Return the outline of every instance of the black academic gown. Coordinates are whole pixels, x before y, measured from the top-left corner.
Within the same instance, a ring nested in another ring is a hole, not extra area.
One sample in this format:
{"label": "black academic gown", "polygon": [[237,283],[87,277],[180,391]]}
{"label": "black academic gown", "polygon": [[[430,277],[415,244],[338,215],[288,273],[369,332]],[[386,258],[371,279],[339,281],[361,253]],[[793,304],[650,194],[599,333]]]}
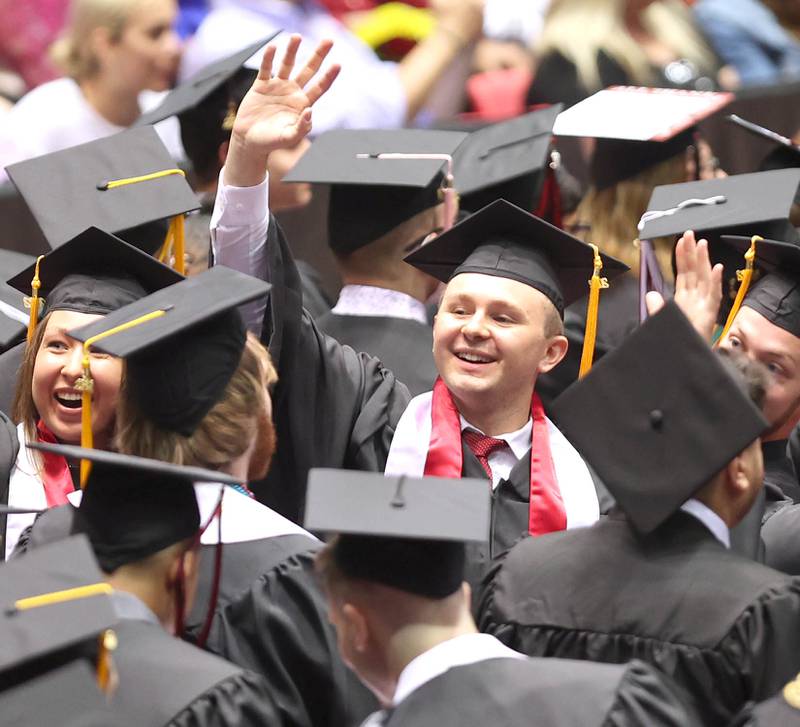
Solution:
{"label": "black academic gown", "polygon": [[233,726],[238,727],[273,725],[293,725],[281,717],[265,680],[260,676],[247,671],[171,636],[160,625],[141,620],[123,619],[114,627],[119,645],[112,656],[120,679],[111,703],[112,709],[141,727],[191,727]]}
{"label": "black academic gown", "polygon": [[800,704],[794,706],[787,701],[781,692],[770,699],[758,704],[748,705],[732,723],[729,727],[800,727]]}
{"label": "black academic gown", "polygon": [[490,575],[479,607],[479,626],[513,648],[531,656],[551,656],[620,663],[639,657],[672,677],[694,697],[699,712],[708,725],[724,725],[749,701],[769,698],[800,670],[800,581],[727,550],[697,519],[680,511],[647,537],[639,537],[622,514],[616,511],[592,527],[547,535],[520,543]]}
{"label": "black academic gown", "polygon": [[[340,658],[334,629],[328,620],[325,599],[313,572],[313,558],[322,544],[304,534],[287,534],[249,541],[224,544],[221,581],[212,625],[205,648],[231,663],[264,677],[280,724],[314,727],[334,727],[357,723],[376,708],[375,699]],[[68,505],[48,510],[39,516],[24,541],[25,548],[33,548],[68,537],[75,530],[74,507]],[[192,642],[200,632],[205,621],[213,583],[215,545],[203,545],[195,604],[185,624],[187,638]]]}
{"label": "black academic gown", "polygon": [[418,321],[388,316],[374,316],[342,315],[329,312],[315,320],[321,331],[357,351],[362,351],[376,357],[408,387],[412,395],[417,395],[431,390],[438,374],[432,356],[433,337],[431,327]]}
{"label": "black academic gown", "polygon": [[384,717],[384,727],[436,726],[441,727],[485,727],[489,725],[508,727],[612,727],[668,727],[692,727],[700,724],[690,707],[684,705],[676,691],[644,663],[634,661],[622,666],[593,664],[555,659],[520,660],[508,658],[496,658],[468,665],[454,667],[419,687]]}

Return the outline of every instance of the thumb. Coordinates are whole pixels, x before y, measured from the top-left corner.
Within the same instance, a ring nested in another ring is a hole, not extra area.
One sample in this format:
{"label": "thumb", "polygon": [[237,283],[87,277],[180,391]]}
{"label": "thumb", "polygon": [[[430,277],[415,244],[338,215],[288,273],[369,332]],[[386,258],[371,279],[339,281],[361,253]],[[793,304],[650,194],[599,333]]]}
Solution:
{"label": "thumb", "polygon": [[646,294],[645,301],[648,315],[652,316],[659,312],[663,307],[665,303],[663,296],[656,291],[651,291]]}

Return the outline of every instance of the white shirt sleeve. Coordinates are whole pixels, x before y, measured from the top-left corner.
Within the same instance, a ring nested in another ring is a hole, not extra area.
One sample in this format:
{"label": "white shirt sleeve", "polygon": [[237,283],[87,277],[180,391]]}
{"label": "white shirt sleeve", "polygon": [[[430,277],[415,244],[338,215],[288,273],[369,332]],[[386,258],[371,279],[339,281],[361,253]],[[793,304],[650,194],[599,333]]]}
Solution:
{"label": "white shirt sleeve", "polygon": [[[251,187],[236,187],[225,185],[223,181],[224,167],[220,174],[217,193],[210,226],[214,262],[261,279],[268,281],[266,241],[269,223],[268,192],[268,176],[261,184]],[[260,336],[267,300],[261,299],[242,306],[241,310],[247,329]]]}

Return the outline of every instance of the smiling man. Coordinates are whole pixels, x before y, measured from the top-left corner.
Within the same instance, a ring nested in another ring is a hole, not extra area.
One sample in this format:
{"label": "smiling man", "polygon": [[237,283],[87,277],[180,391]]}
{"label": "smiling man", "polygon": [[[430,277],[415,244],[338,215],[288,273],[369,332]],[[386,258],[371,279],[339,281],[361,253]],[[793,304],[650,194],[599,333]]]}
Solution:
{"label": "smiling man", "polygon": [[[259,77],[239,109],[214,216],[219,222],[214,241],[216,261],[271,280],[272,287],[262,327],[262,339],[268,343],[279,373],[274,399],[274,416],[279,444],[268,480],[251,484],[258,498],[295,520],[303,510],[304,483],[311,467],[330,467],[446,477],[478,476],[492,480],[492,538],[470,556],[470,580],[480,575],[487,560],[524,536],[593,523],[599,515],[598,497],[589,470],[572,447],[548,419],[534,390],[538,375],[555,367],[567,351],[561,325],[564,306],[588,294],[595,258],[594,249],[506,201],[498,201],[456,225],[406,259],[418,269],[448,284],[434,327],[433,352],[439,375],[433,390],[410,401],[408,390],[375,358],[360,354],[321,333],[301,308],[298,280],[289,248],[274,220],[245,220],[234,208],[239,195],[266,195],[266,160],[273,149],[292,143],[309,128],[308,100],[291,77],[293,57],[283,60],[276,77],[269,77],[275,50],[268,45]],[[603,255],[603,275],[610,278],[626,269],[622,264]],[[254,255],[239,255],[240,240],[248,250],[264,248],[260,267],[254,264]],[[302,83],[308,74],[301,71],[296,78]]]}

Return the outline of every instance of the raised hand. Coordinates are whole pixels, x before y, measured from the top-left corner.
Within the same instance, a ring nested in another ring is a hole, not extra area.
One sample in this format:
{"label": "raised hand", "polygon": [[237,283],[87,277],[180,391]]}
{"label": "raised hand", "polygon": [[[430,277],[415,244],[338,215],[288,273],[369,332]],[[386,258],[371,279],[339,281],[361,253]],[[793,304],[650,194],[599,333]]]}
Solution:
{"label": "raised hand", "polygon": [[[675,253],[677,270],[674,300],[704,339],[710,341],[713,334],[722,297],[722,283],[723,267],[720,263],[712,267],[710,261],[707,241],[703,239],[696,243],[693,231],[686,231],[677,243]],[[656,313],[665,304],[662,296],[656,292],[651,292],[645,297],[649,315]]]}
{"label": "raised hand", "polygon": [[262,182],[266,173],[266,159],[273,150],[295,147],[312,129],[312,105],[329,90],[340,70],[338,65],[332,65],[319,76],[318,72],[333,45],[332,41],[322,41],[304,67],[292,78],[298,50],[302,41],[300,35],[292,35],[277,73],[271,76],[277,48],[271,44],[265,49],[257,78],[240,105],[233,126],[228,156],[225,167],[225,182],[234,186],[250,186]]}

